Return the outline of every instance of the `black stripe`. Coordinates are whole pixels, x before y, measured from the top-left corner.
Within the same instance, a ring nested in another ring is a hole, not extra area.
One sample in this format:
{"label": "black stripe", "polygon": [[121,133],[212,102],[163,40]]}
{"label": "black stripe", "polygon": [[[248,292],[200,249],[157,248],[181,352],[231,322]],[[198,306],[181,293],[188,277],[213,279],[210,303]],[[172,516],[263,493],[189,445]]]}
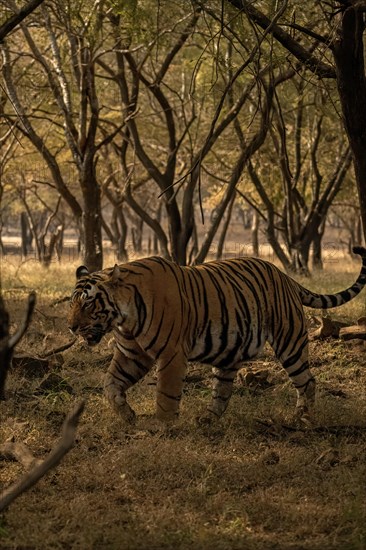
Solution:
{"label": "black stripe", "polygon": [[131,385],[134,385],[140,379],[138,378],[134,378],[131,374],[127,373],[119,366],[118,371],[118,372],[122,378],[122,379],[119,377],[114,373],[110,371],[109,372],[110,375],[112,375],[112,377],[121,382],[123,381],[123,378],[131,383]]}
{"label": "black stripe", "polygon": [[[334,295],[328,295],[324,296],[331,302],[332,307],[333,307],[337,306],[338,302],[337,297]],[[341,292],[340,296],[342,294]]]}
{"label": "black stripe", "polygon": [[[339,295],[341,299],[343,302],[347,302],[351,300],[353,297],[353,296],[349,290],[347,290],[340,292]],[[339,301],[336,301],[336,305],[338,302]],[[352,292],[352,289],[351,290]]]}
{"label": "black stripe", "polygon": [[208,323],[206,330],[205,339],[205,343],[203,351],[199,354],[190,358],[190,361],[201,361],[206,359],[209,355],[212,350],[212,345],[211,324],[211,319]]}
{"label": "black stripe", "polygon": [[161,331],[162,324],[165,316],[165,314],[164,310],[163,310],[159,324],[158,328],[155,334],[148,345],[144,348],[145,350],[146,351],[147,351],[153,347],[153,346],[156,342]]}
{"label": "black stripe", "polygon": [[158,389],[157,388],[157,392],[162,395],[163,395],[167,398],[172,400],[177,401],[179,402],[181,398],[181,395],[177,396],[174,396],[166,393]]}
{"label": "black stripe", "polygon": [[137,311],[137,315],[138,321],[137,330],[134,331],[134,336],[137,337],[141,334],[146,318],[147,309],[144,301],[141,294],[138,289],[134,286],[134,298],[135,306]]}
{"label": "black stripe", "polygon": [[[206,272],[215,288],[218,296],[221,308],[221,332],[219,337],[221,342],[217,351],[214,357],[210,357],[210,360],[214,360],[216,356],[217,357],[225,350],[228,344],[229,317],[224,294],[220,282],[216,278],[215,273],[211,273],[207,268]],[[221,272],[216,274],[222,277]]]}
{"label": "black stripe", "polygon": [[[289,357],[282,363],[284,368],[287,369],[294,365],[294,364],[300,360],[304,350],[308,343],[306,338],[302,344],[303,345],[300,345],[295,354],[293,354]],[[291,376],[296,374],[296,370],[295,373],[292,373]]]}
{"label": "black stripe", "polygon": [[[209,311],[207,295],[207,291],[204,279],[200,270],[197,269],[193,272],[192,270],[191,274],[196,278],[197,286],[199,286],[196,277],[198,277],[201,283],[201,288],[203,299],[203,313],[202,324],[200,332],[198,334],[199,339],[203,334],[206,329],[207,332],[207,328],[209,320]],[[202,308],[201,313],[202,315]]]}
{"label": "black stripe", "polygon": [[168,362],[165,362],[163,366],[159,365],[159,372],[160,372],[166,369],[172,362],[176,357],[178,353],[178,351],[175,351],[175,352],[169,360]]}
{"label": "black stripe", "polygon": [[219,368],[224,368],[225,366],[233,364],[234,361],[242,345],[242,338],[240,334],[238,332],[237,336],[236,341],[233,348],[229,351],[227,355],[221,359],[220,360],[216,365]]}
{"label": "black stripe", "polygon": [[[171,344],[171,336],[175,325],[175,321],[173,321],[168,335],[164,344],[155,355],[154,358],[156,361],[159,358],[167,347],[170,342]],[[179,334],[179,331],[178,332]]]}

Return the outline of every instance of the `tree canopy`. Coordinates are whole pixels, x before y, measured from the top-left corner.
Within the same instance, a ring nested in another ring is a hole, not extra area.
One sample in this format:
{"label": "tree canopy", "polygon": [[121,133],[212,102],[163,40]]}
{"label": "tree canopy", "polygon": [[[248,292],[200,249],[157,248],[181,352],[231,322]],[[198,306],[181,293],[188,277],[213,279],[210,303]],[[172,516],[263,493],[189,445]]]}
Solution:
{"label": "tree canopy", "polygon": [[[327,214],[338,193],[351,182],[348,173],[353,159],[361,206],[363,202],[363,114],[362,96],[364,83],[362,6],[349,2],[312,2],[304,6],[294,2],[248,2],[241,0],[174,3],[159,0],[121,2],[80,0],[72,3],[55,0],[44,3],[8,35],[2,44],[1,156],[3,201],[10,216],[16,204],[23,204],[30,213],[29,201],[37,202],[42,219],[30,221],[35,236],[64,225],[68,218],[79,236],[86,265],[95,270],[103,266],[103,233],[112,241],[121,259],[126,259],[126,232],[132,228],[137,247],[142,223],[153,233],[156,251],[183,264],[205,261],[219,230],[228,226],[233,206],[244,204],[263,219],[266,237],[286,269],[308,269],[309,249],[319,247]],[[19,13],[13,0],[1,0],[9,18]]]}

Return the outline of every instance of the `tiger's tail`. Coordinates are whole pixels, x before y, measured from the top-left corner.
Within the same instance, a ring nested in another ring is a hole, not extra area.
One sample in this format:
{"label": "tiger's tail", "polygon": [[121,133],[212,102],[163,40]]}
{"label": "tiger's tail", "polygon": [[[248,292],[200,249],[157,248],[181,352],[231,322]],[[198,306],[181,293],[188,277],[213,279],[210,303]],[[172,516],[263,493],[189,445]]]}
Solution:
{"label": "tiger's tail", "polygon": [[345,290],[335,294],[326,294],[324,295],[311,292],[303,286],[299,285],[302,302],[303,305],[313,308],[326,309],[337,307],[348,302],[358,295],[366,284],[366,248],[358,246],[353,248],[353,252],[361,256],[362,260],[362,265],[360,273],[354,284]]}

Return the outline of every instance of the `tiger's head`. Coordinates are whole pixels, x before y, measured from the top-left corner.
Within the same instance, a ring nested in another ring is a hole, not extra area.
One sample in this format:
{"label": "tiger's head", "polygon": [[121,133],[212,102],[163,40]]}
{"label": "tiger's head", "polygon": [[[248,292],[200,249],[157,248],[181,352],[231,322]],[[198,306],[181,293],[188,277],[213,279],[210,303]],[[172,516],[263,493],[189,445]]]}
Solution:
{"label": "tiger's head", "polygon": [[91,346],[98,344],[104,335],[111,331],[118,323],[122,321],[122,316],[115,304],[113,300],[112,291],[114,285],[118,284],[119,276],[119,268],[117,264],[112,270],[107,270],[94,273],[89,273],[88,269],[84,266],[77,267],[76,276],[77,282],[71,297],[68,319],[68,324],[70,331],[76,335],[82,336],[87,343]]}

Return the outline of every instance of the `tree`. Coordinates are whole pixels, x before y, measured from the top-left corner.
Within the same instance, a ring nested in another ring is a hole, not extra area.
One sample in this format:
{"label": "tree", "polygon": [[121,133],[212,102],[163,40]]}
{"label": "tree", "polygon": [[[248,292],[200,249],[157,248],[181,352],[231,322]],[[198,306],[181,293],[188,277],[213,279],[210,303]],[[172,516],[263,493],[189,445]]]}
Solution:
{"label": "tree", "polygon": [[[351,161],[349,149],[344,141],[338,119],[334,120],[330,113],[326,114],[321,90],[305,91],[305,80],[300,75],[278,93],[268,140],[258,156],[249,163],[248,172],[260,201],[256,203],[257,210],[266,221],[266,236],[274,251],[286,270],[301,271],[307,273],[311,245],[317,249],[317,266],[322,265],[319,255],[320,243],[328,210],[339,192],[347,174]],[[329,156],[329,148],[333,152]]]}
{"label": "tree", "polygon": [[[275,41],[310,72],[322,79],[331,79],[336,81],[345,129],[347,134],[352,155],[363,224],[364,238],[366,234],[366,157],[365,153],[366,121],[366,107],[364,99],[366,95],[366,83],[364,61],[364,19],[365,3],[352,0],[336,0],[329,2],[318,0],[311,7],[311,13],[306,10],[294,12],[291,3],[284,2],[283,18],[271,26],[270,32]],[[253,4],[245,0],[229,0],[230,4],[251,20],[258,28],[267,29],[271,18]],[[269,11],[271,3],[266,3]],[[332,55],[334,64],[330,63]]]}
{"label": "tree", "polygon": [[[24,41],[18,35],[13,39],[21,42],[23,48],[27,45],[26,53],[12,53],[8,43],[1,46],[3,61],[2,71],[7,94],[11,102],[8,112],[3,108],[3,116],[27,138],[42,157],[51,175],[55,188],[69,206],[79,227],[85,263],[92,271],[102,268],[101,198],[97,172],[97,153],[104,142],[113,139],[113,134],[98,141],[98,129],[101,113],[98,97],[95,69],[95,54],[102,39],[103,3],[99,4],[82,21],[77,14],[77,5],[71,10],[61,2],[56,2],[54,8],[43,6],[41,12],[41,26],[38,18],[32,30],[24,23],[20,23]],[[30,87],[29,79],[32,75],[37,86],[31,90],[37,100],[30,103],[23,90]],[[73,182],[68,181],[71,173],[76,174],[82,199],[82,203],[72,188]],[[22,62],[24,55],[31,58],[32,63],[28,71],[23,71]],[[44,86],[48,99],[41,94],[38,100],[37,88]],[[9,0],[8,5],[15,11],[15,4]],[[66,163],[71,163],[73,170],[68,169]],[[62,33],[55,29],[63,29]]]}
{"label": "tree", "polygon": [[[294,69],[274,64],[273,68],[255,66],[254,75],[244,72],[250,62],[260,56],[260,46],[254,38],[247,47],[244,55],[231,54],[229,65],[218,52],[227,37],[219,34],[220,21],[212,20],[212,61],[215,66],[217,81],[209,84],[215,92],[207,95],[207,68],[200,59],[209,49],[201,35],[200,8],[188,15],[183,12],[180,20],[159,21],[160,33],[150,43],[135,45],[132,35],[127,39],[121,32],[121,14],[111,15],[117,45],[115,49],[116,64],[107,64],[103,59],[98,61],[102,68],[117,85],[123,106],[125,127],[120,144],[115,139],[111,145],[121,161],[123,198],[156,234],[163,254],[183,264],[193,257],[196,264],[204,261],[227,209],[233,200],[236,186],[249,159],[262,144],[268,131],[271,109],[276,86],[295,75]],[[214,158],[227,151],[232,162],[227,177],[228,184],[220,204],[201,245],[197,247],[196,234],[197,202],[200,202],[211,177],[219,165]],[[142,179],[141,167],[158,188],[165,206],[168,229],[167,235],[159,221],[139,204],[133,191]],[[233,138],[232,125],[239,116],[243,116],[243,124],[248,124],[248,118],[255,129],[249,139],[244,139],[244,130]],[[193,71],[188,76],[185,71],[178,75],[175,66],[185,66],[187,58],[193,55],[199,59]],[[256,90],[258,95],[256,116],[241,115],[246,110],[252,109]],[[187,79],[191,80],[191,93],[187,93]],[[244,39],[239,35],[237,41],[244,44]],[[164,35],[164,49],[159,43]],[[149,125],[149,118],[154,120],[155,126]],[[235,94],[230,91],[236,83]]]}
{"label": "tree", "polygon": [[[85,262],[91,270],[102,266],[102,227],[113,243],[122,262],[127,258],[127,236],[130,219],[136,220],[133,235],[136,246],[140,247],[140,227],[153,233],[162,254],[181,263],[205,261],[219,230],[223,241],[239,190],[266,221],[267,236],[286,268],[307,268],[310,246],[319,249],[326,215],[347,171],[351,156],[339,146],[328,166],[324,159],[326,133],[334,131],[338,97],[332,88],[339,76],[325,51],[343,48],[328,39],[335,24],[319,0],[315,2],[316,19],[305,6],[301,13],[293,2],[250,2],[235,0],[228,2],[159,3],[158,17],[152,17],[156,12],[157,2],[80,2],[66,4],[57,0],[40,8],[40,14],[11,35],[2,47],[4,82],[10,101],[1,101],[2,116],[32,143],[31,153],[43,157],[48,173],[45,183],[53,194],[49,204],[55,204],[59,194],[77,222],[84,250]],[[215,216],[206,216],[207,202],[218,189],[220,198],[215,204]],[[354,11],[356,4],[343,2],[338,14],[336,1],[331,5],[336,18],[343,17],[345,5]],[[2,0],[12,10],[17,9],[13,0]],[[205,233],[202,238],[201,220],[205,219]],[[322,112],[318,102],[327,104]],[[312,136],[309,121],[314,123]]]}

